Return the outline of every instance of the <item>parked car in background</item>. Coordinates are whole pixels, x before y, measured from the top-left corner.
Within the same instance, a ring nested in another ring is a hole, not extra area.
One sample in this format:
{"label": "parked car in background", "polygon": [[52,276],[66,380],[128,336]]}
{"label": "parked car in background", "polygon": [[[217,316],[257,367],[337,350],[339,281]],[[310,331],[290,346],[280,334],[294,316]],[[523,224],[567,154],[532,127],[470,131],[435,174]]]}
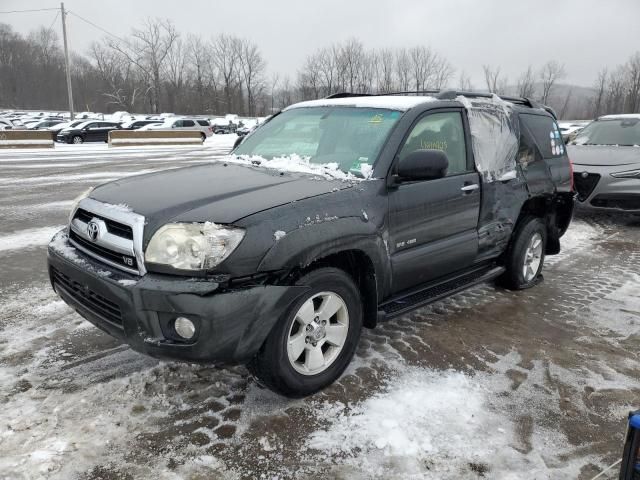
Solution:
{"label": "parked car in background", "polygon": [[213,130],[214,134],[227,134],[236,133],[238,127],[234,124],[225,124],[223,125],[214,125]]}
{"label": "parked car in background", "polygon": [[121,129],[126,130],[136,130],[148,125],[158,124],[162,124],[164,122],[161,120],[150,120],[144,119],[146,120],[134,120],[126,122],[121,124]]}
{"label": "parked car in background", "polygon": [[65,123],[60,119],[56,120],[46,120],[38,121],[35,123],[29,125],[28,127],[29,129],[40,130],[46,129]]}
{"label": "parked car in background", "polygon": [[52,133],[55,139],[58,133],[59,133],[63,130],[73,128],[79,125],[87,122],[87,120],[82,119],[78,120],[63,122],[48,128]]}
{"label": "parked car in background", "polygon": [[113,130],[121,128],[118,123],[92,120],[81,123],[74,127],[65,129],[59,132],[56,137],[57,142],[78,144],[86,142],[108,142],[108,133]]}
{"label": "parked car in background", "polygon": [[172,130],[176,129],[181,130],[187,130],[191,131],[195,130],[200,132],[202,137],[203,141],[208,137],[209,137],[213,134],[213,130],[208,120],[204,119],[188,118],[167,118],[162,123],[150,124],[140,128],[140,130]]}
{"label": "parked car in background", "polygon": [[568,152],[574,166],[574,176],[578,207],[591,210],[640,213],[640,114],[627,114],[623,115],[609,115],[601,117],[584,128],[568,146]]}
{"label": "parked car in background", "polygon": [[570,121],[558,122],[563,141],[567,143],[575,138],[575,137],[584,127],[590,123],[588,119],[587,121]]}

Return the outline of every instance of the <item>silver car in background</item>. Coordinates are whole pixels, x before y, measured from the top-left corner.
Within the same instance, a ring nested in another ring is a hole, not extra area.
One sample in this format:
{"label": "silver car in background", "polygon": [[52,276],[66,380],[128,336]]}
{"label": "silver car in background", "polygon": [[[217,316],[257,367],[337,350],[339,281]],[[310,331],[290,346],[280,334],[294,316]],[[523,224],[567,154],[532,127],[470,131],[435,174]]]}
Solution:
{"label": "silver car in background", "polygon": [[574,166],[574,184],[577,195],[576,205],[580,208],[589,210],[640,213],[640,114],[626,114],[622,115],[608,115],[599,118],[584,128],[568,146],[568,154]]}

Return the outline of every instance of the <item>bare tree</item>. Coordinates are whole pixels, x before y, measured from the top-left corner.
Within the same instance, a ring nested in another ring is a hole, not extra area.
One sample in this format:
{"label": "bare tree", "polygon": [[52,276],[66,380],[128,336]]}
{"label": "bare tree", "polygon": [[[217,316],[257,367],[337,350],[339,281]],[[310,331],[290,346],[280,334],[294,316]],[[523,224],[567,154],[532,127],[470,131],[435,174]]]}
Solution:
{"label": "bare tree", "polygon": [[389,49],[382,49],[377,53],[376,66],[376,70],[377,76],[376,80],[378,91],[382,93],[388,93],[393,91],[395,87],[395,58],[393,50]]}
{"label": "bare tree", "polygon": [[263,75],[265,67],[265,62],[259,50],[257,45],[246,39],[240,41],[238,45],[239,51],[239,61],[245,87],[247,91],[247,96],[248,114],[252,117],[255,113],[256,94],[263,88]]}
{"label": "bare tree", "polygon": [[407,91],[410,89],[411,77],[411,62],[410,57],[408,52],[406,48],[402,48],[396,51],[396,68],[397,76],[399,83],[399,87],[401,91]]}
{"label": "bare tree", "polygon": [[525,98],[532,98],[535,93],[535,77],[533,69],[530,65],[525,72],[523,72],[518,79],[516,88],[518,96]]}
{"label": "bare tree", "polygon": [[539,76],[541,82],[542,94],[540,99],[543,104],[548,103],[551,92],[557,81],[565,77],[565,70],[564,65],[559,63],[556,61],[549,61],[543,65],[540,71]]}
{"label": "bare tree", "polygon": [[593,109],[592,114],[594,118],[596,118],[601,115],[604,107],[605,97],[607,87],[608,79],[608,72],[605,67],[598,72],[595,87],[595,92],[593,104]]}
{"label": "bare tree", "polygon": [[472,91],[473,89],[469,75],[467,75],[465,71],[461,71],[458,78],[458,89],[461,91]]}
{"label": "bare tree", "polygon": [[240,51],[240,39],[226,34],[221,34],[212,41],[213,61],[221,75],[226,103],[226,108],[227,114],[232,108],[233,92],[238,83],[240,63],[239,53]]}
{"label": "bare tree", "polygon": [[483,69],[487,90],[492,93],[498,94],[498,95],[506,93],[505,91],[507,87],[507,78],[501,75],[501,71],[500,67],[492,67],[489,65],[483,65]]}
{"label": "bare tree", "polygon": [[626,65],[627,88],[627,92],[625,104],[625,113],[637,113],[640,108],[640,53],[635,53],[629,60]]}
{"label": "bare tree", "polygon": [[126,42],[115,40],[109,40],[109,46],[120,53],[130,62],[136,65],[140,70],[144,78],[149,82],[150,104],[153,112],[159,113],[161,109],[161,96],[162,74],[164,63],[174,43],[180,37],[174,25],[169,19],[156,19],[148,18],[144,21],[143,28],[132,30],[132,41]]}

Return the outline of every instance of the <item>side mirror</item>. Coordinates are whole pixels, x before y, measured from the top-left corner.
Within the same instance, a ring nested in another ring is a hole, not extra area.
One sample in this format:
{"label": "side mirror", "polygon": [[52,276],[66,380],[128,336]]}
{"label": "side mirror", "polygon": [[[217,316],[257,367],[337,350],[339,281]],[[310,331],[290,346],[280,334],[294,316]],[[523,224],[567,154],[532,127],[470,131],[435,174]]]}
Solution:
{"label": "side mirror", "polygon": [[399,161],[397,169],[397,176],[400,181],[428,180],[442,178],[446,175],[449,163],[446,153],[440,150],[421,149],[410,153]]}
{"label": "side mirror", "polygon": [[241,144],[244,138],[243,136],[239,136],[234,142],[233,149],[234,149]]}

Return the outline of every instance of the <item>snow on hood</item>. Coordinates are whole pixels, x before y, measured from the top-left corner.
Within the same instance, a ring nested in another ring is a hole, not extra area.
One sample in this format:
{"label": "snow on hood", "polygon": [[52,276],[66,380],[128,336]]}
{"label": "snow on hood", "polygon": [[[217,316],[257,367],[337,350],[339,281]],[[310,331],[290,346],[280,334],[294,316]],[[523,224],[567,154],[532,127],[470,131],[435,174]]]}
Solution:
{"label": "snow on hood", "polygon": [[455,98],[467,108],[472,140],[472,145],[476,167],[486,182],[491,182],[514,176],[516,169],[515,157],[519,146],[519,124],[511,103],[503,100],[494,94],[491,98],[469,98],[462,96]]}
{"label": "snow on hood", "polygon": [[275,157],[271,159],[267,159],[263,157],[254,155],[250,156],[246,155],[231,155],[218,161],[250,166],[253,165],[288,173],[299,173],[317,175],[329,179],[336,179],[348,181],[361,181],[370,178],[373,172],[372,168],[367,165],[361,169],[362,178],[351,173],[346,173],[340,169],[337,163],[318,164],[312,163],[308,157],[304,157],[294,154],[289,156]]}

